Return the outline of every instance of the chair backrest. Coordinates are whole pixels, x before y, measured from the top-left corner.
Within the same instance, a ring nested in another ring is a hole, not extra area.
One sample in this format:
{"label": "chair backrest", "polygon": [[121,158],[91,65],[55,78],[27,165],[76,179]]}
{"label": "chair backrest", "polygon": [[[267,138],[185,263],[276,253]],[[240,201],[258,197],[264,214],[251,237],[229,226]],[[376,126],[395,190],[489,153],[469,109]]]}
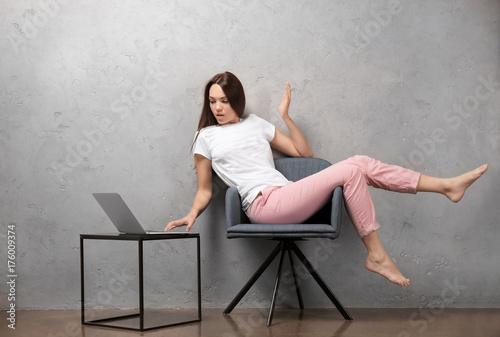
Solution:
{"label": "chair backrest", "polygon": [[291,181],[296,181],[316,173],[332,165],[324,159],[316,158],[291,158],[287,157],[285,158],[281,158],[275,159],[275,165],[276,169],[282,173],[285,177]]}

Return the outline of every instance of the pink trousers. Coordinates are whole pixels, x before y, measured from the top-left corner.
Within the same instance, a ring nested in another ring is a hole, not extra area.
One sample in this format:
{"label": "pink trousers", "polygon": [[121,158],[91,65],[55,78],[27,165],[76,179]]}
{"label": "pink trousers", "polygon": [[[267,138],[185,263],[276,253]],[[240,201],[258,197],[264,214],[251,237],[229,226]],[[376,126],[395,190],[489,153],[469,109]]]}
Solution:
{"label": "pink trousers", "polygon": [[302,223],[320,209],[330,200],[333,190],[339,186],[343,186],[343,191],[346,208],[359,236],[364,237],[380,227],[376,220],[374,206],[367,185],[392,191],[406,193],[417,193],[416,188],[420,177],[420,173],[394,165],[388,165],[367,156],[354,156],[331,166],[315,174],[283,187],[273,187],[265,189],[256,197],[246,212],[251,222],[256,223]]}

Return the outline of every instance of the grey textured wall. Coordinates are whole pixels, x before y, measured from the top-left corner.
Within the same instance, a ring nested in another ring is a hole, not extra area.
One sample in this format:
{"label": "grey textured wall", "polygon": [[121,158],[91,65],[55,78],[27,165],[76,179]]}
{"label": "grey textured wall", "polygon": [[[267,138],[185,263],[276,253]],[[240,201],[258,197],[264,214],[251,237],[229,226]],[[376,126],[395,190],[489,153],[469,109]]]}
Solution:
{"label": "grey textured wall", "polygon": [[[500,2],[495,0],[421,1],[236,1],[98,0],[73,1],[51,0],[15,1],[1,0],[0,5],[1,58],[0,85],[0,153],[1,273],[0,291],[6,295],[7,225],[16,223],[17,306],[24,309],[79,309],[79,233],[113,232],[113,227],[90,194],[97,191],[119,191],[145,227],[162,229],[168,221],[186,215],[196,191],[196,175],[189,151],[202,103],[202,87],[213,74],[227,70],[234,71],[246,87],[248,110],[284,128],[277,111],[286,80],[293,88],[291,114],[306,135],[316,156],[335,162],[356,154],[366,154],[390,163],[403,165],[430,175],[453,176],[488,162],[491,170],[469,190],[458,205],[441,196],[428,194],[404,195],[372,190],[381,228],[379,234],[389,254],[412,283],[403,290],[364,269],[365,252],[346,215],[341,238],[333,242],[313,240],[301,244],[307,255],[317,261],[319,270],[347,307],[500,307],[499,229],[500,70]],[[224,307],[271,249],[273,242],[226,239],[223,209],[223,185],[216,180],[214,201],[193,227],[202,235],[203,306]],[[245,298],[244,306],[267,306],[275,273],[268,273]],[[101,270],[113,271],[122,286],[134,277],[133,264],[117,266],[112,252]],[[331,306],[310,278],[304,277],[307,306]],[[185,250],[163,244],[149,254],[175,258],[189,265],[192,258]],[[279,306],[296,306],[292,291],[285,285]],[[165,276],[168,283],[177,284],[185,292],[182,273]],[[174,306],[190,305],[175,296],[164,301]],[[119,246],[109,251],[125,256],[131,251]],[[152,283],[162,281],[161,274],[151,273]],[[1,295],[0,308],[8,307],[7,296]],[[108,248],[95,248],[103,254]]]}

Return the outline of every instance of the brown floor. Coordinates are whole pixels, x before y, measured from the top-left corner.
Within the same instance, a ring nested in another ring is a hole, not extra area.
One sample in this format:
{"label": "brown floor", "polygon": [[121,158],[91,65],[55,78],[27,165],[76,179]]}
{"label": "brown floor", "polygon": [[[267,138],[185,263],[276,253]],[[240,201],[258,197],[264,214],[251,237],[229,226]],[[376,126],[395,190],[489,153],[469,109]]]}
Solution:
{"label": "brown floor", "polygon": [[451,337],[500,337],[500,309],[348,309],[355,321],[346,322],[335,309],[311,309],[306,308],[302,312],[298,309],[277,309],[271,327],[266,327],[267,309],[235,309],[231,315],[222,315],[222,309],[203,309],[201,322],[191,323],[143,332],[137,332],[110,328],[81,325],[80,311],[16,311],[16,329],[12,330],[5,325],[7,314],[3,309],[1,315],[0,336],[35,337],[56,337],[149,336],[202,337],[218,336],[222,337],[275,336],[354,337],[409,337],[414,336]]}

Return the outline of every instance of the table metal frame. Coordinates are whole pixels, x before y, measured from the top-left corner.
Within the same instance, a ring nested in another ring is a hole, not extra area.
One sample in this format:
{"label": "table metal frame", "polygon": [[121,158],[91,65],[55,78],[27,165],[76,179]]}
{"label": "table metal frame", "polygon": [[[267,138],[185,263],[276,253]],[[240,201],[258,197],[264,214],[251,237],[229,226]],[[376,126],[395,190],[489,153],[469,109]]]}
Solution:
{"label": "table metal frame", "polygon": [[[153,234],[80,234],[80,263],[81,285],[81,324],[115,328],[138,331],[143,331],[183,324],[201,321],[201,277],[200,254],[200,237],[198,233],[157,233]],[[193,239],[194,237],[197,242],[197,268],[198,302],[198,318],[196,319],[173,323],[151,327],[144,327],[144,274],[143,247],[145,241],[184,239]],[[89,321],[85,321],[85,297],[84,274],[84,240],[108,240],[131,241],[137,241],[138,245],[139,279],[139,312],[135,314],[116,316],[108,318]],[[139,317],[139,328],[124,327],[105,323],[132,317]]]}

